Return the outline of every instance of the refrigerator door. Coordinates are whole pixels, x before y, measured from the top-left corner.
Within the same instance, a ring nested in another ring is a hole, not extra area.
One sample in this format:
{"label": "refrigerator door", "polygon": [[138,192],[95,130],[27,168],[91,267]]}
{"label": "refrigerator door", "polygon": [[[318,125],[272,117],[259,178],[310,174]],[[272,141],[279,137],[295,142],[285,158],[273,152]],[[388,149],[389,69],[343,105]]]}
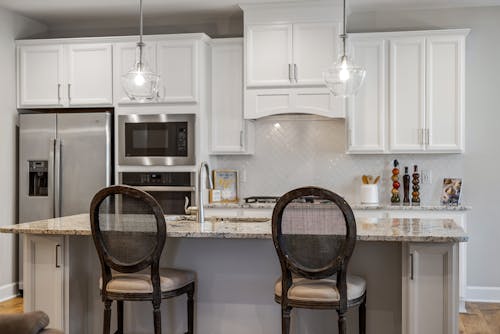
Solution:
{"label": "refrigerator door", "polygon": [[56,161],[61,160],[55,168],[56,174],[60,175],[60,186],[55,190],[57,215],[64,216],[85,213],[89,213],[90,202],[96,192],[102,188],[110,185],[111,175],[111,113],[74,113],[70,114],[57,114],[57,142],[55,154]]}
{"label": "refrigerator door", "polygon": [[19,222],[21,223],[50,218],[54,217],[54,193],[53,188],[54,180],[53,176],[54,162],[54,147],[56,136],[56,114],[21,114],[19,117],[20,131],[19,148]]}

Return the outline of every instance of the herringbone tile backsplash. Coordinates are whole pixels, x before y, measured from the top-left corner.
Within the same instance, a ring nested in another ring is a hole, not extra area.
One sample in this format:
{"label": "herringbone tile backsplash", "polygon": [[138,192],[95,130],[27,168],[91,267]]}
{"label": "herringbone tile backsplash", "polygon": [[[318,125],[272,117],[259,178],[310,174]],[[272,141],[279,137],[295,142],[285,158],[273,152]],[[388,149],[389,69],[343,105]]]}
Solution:
{"label": "herringbone tile backsplash", "polygon": [[[432,184],[421,185],[421,204],[438,204],[442,183],[444,177],[461,177],[463,173],[463,160],[461,155],[424,154],[404,155],[351,155],[345,153],[346,142],[345,121],[340,119],[330,119],[302,115],[298,116],[279,116],[263,118],[256,121],[255,154],[250,156],[219,156],[212,159],[213,168],[227,168],[240,170],[240,197],[259,195],[280,195],[296,187],[314,185],[330,189],[342,195],[351,203],[359,203],[359,191],[362,174],[381,175],[379,194],[381,204],[389,204],[391,186],[390,175],[393,159],[399,159],[402,173],[405,166],[410,166],[410,174],[415,163],[421,169],[430,170],[432,174]],[[466,182],[464,182],[464,192],[466,192]]]}

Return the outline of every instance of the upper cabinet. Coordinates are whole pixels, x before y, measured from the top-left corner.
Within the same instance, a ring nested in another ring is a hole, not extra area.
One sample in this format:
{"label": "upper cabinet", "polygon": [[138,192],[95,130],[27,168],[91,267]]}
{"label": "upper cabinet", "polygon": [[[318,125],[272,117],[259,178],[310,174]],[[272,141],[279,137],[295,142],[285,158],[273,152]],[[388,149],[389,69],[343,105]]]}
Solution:
{"label": "upper cabinet", "polygon": [[248,25],[246,32],[246,44],[247,64],[246,69],[247,87],[272,87],[302,85],[320,86],[324,85],[322,73],[337,57],[338,24],[332,22],[324,23],[308,23],[265,25]]}
{"label": "upper cabinet", "polygon": [[356,63],[363,66],[367,69],[366,81],[356,97],[350,99],[348,110],[348,152],[353,153],[460,153],[464,151],[465,63],[465,40],[469,30],[444,30],[440,31],[352,34],[349,39],[351,52]]}
{"label": "upper cabinet", "polygon": [[[160,79],[157,99],[152,103],[197,103],[199,100],[200,69],[201,65],[200,46],[200,39],[192,38],[166,38],[159,40],[149,40],[145,38],[146,47],[144,53],[145,60],[151,69],[160,75]],[[117,43],[114,67],[116,92],[118,103],[134,103],[127,96],[121,87],[121,79],[123,75],[127,73],[134,64],[136,60],[136,43],[133,42]]]}
{"label": "upper cabinet", "polygon": [[322,74],[338,57],[339,29],[341,23],[340,8],[325,2],[312,3],[296,2],[298,3],[253,5],[243,6],[245,26],[245,60],[244,115],[248,120],[278,114],[305,113],[316,114],[328,117],[345,117],[343,100],[332,96],[323,81]]}
{"label": "upper cabinet", "polygon": [[17,49],[18,59],[18,108],[24,108],[70,107],[87,106],[109,106],[113,104],[112,83],[112,45],[104,44],[62,44],[18,45]]}
{"label": "upper cabinet", "polygon": [[218,155],[231,154],[252,154],[254,150],[254,122],[243,119],[243,40],[240,38],[229,38],[227,39],[216,39],[212,40],[211,67],[212,72],[211,81],[211,88],[212,96],[211,101],[209,135],[210,154]]}

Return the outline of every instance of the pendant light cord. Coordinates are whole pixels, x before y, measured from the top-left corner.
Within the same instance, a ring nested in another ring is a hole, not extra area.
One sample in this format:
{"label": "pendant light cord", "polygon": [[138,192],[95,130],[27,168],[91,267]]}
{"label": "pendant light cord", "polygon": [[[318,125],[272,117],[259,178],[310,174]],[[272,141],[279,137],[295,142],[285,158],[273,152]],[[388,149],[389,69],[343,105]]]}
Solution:
{"label": "pendant light cord", "polygon": [[346,4],[347,0],[343,0],[343,31],[341,36],[340,37],[342,38],[343,48],[342,56],[343,58],[346,57],[346,42],[347,34],[346,32],[347,28],[346,9]]}
{"label": "pendant light cord", "polygon": [[143,40],[143,0],[140,0],[140,26],[140,36],[139,41],[137,45],[139,48],[139,55],[138,70],[141,71],[143,70],[143,60],[142,62],[143,56],[143,49],[144,45]]}

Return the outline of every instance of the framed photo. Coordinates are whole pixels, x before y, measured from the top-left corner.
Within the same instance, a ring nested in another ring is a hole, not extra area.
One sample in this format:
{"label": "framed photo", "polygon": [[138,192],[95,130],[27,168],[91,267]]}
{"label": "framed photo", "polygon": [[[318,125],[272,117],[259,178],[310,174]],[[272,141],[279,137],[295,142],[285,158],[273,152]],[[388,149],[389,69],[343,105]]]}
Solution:
{"label": "framed photo", "polygon": [[462,183],[462,179],[458,178],[444,178],[443,182],[443,186],[441,198],[441,205],[447,205],[458,206],[460,202]]}
{"label": "framed photo", "polygon": [[213,177],[214,189],[210,193],[210,203],[234,203],[239,202],[238,191],[239,186],[238,170],[213,170]]}

